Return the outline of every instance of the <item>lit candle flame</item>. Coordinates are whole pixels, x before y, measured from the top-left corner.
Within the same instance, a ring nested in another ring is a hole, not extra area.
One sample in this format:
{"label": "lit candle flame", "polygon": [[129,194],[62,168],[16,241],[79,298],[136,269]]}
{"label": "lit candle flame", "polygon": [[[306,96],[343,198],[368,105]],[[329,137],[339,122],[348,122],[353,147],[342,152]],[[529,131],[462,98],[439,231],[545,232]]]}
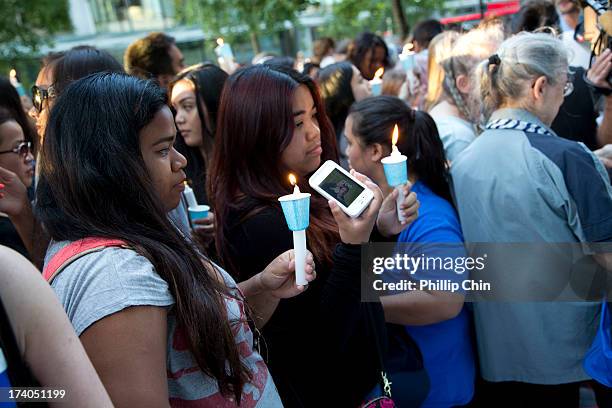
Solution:
{"label": "lit candle flame", "polygon": [[399,136],[399,131],[398,126],[399,125],[395,124],[392,134],[392,145],[394,146],[397,144]]}
{"label": "lit candle flame", "polygon": [[411,43],[406,43],[403,48],[403,49],[402,53],[407,53],[411,52],[414,47],[415,46]]}
{"label": "lit candle flame", "polygon": [[189,187],[188,182],[187,184],[187,180],[183,180],[185,181],[183,183],[185,187]]}
{"label": "lit candle flame", "polygon": [[289,175],[289,180],[292,186],[295,186],[297,182],[297,180],[295,176],[291,173]]}
{"label": "lit candle flame", "polygon": [[16,77],[17,73],[15,69],[11,69],[10,72],[10,77]]}
{"label": "lit candle flame", "polygon": [[224,41],[223,38],[218,38],[217,40],[217,44],[220,46],[223,46],[224,45]]}
{"label": "lit candle flame", "polygon": [[382,67],[375,72],[374,79],[379,79],[383,76],[384,72],[384,68]]}

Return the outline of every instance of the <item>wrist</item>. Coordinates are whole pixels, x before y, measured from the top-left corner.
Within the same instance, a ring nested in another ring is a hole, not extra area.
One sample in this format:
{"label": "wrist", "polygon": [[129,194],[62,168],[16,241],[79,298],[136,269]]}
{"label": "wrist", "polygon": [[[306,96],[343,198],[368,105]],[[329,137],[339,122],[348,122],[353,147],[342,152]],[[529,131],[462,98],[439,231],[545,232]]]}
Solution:
{"label": "wrist", "polygon": [[265,285],[263,277],[264,271],[263,271],[256,275],[257,280],[256,285],[256,294],[265,296],[268,298],[273,301],[280,301],[280,297],[275,295],[274,290],[273,290],[269,288]]}
{"label": "wrist", "polygon": [[260,294],[264,292],[265,292],[269,291],[264,283],[263,278],[264,271],[262,271],[255,276],[256,281],[255,284],[255,289],[254,287],[255,294]]}

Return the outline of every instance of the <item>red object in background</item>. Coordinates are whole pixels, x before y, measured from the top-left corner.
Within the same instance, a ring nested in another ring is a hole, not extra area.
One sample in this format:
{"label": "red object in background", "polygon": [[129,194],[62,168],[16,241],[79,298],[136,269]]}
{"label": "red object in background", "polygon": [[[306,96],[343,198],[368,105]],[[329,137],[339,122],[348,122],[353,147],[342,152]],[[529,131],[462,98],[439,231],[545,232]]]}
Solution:
{"label": "red object in background", "polygon": [[[487,3],[484,15],[485,18],[490,17],[499,17],[516,13],[520,8],[520,1],[516,0],[514,1],[508,1],[492,3]],[[473,13],[464,15],[447,17],[439,20],[443,24],[448,24],[479,20],[483,17],[480,13]]]}

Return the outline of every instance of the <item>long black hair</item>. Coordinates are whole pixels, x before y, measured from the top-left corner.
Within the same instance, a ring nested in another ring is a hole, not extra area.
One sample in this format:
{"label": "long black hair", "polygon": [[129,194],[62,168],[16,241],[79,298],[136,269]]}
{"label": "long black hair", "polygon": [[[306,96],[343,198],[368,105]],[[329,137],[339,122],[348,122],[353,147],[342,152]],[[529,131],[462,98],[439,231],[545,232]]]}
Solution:
{"label": "long black hair", "polygon": [[159,275],[167,282],[171,293],[176,300],[176,314],[179,327],[185,331],[191,353],[202,371],[216,380],[223,395],[233,394],[238,402],[244,385],[250,378],[250,373],[241,361],[228,320],[222,296],[229,296],[227,289],[216,280],[210,262],[204,267],[195,249],[171,223],[157,195],[140,150],[139,133],[167,103],[164,91],[151,82],[120,74],[92,74],[71,83],[60,96],[53,107],[46,130],[46,136],[42,151],[40,180],[37,189],[37,214],[53,239],[73,241],[87,237],[104,237],[124,240],[150,261]]}
{"label": "long black hair", "polygon": [[[317,86],[311,78],[294,70],[279,66],[254,65],[237,71],[229,77],[223,92],[218,119],[219,123],[211,168],[208,177],[208,191],[212,204],[216,209],[216,243],[218,252],[225,265],[238,279],[242,279],[241,272],[234,267],[231,248],[227,243],[231,227],[232,211],[239,213],[243,222],[265,208],[280,209],[277,199],[291,188],[286,178],[290,170],[281,161],[282,154],[292,140],[295,126],[292,104],[293,96],[297,88],[304,85],[312,96],[317,112],[316,116],[320,130],[322,152],[321,161],[339,159],[331,123],[325,115],[325,108],[321,100]],[[337,228],[325,199],[313,194],[310,206],[310,224],[307,234],[310,249],[319,264],[330,265],[332,261],[332,249],[339,240]],[[300,180],[301,191],[313,192],[305,180]]]}
{"label": "long black hair", "polygon": [[400,136],[398,143],[398,148],[407,158],[410,172],[414,172],[421,181],[436,194],[453,204],[448,183],[448,170],[443,145],[440,139],[434,120],[426,112],[411,109],[408,105],[397,97],[389,96],[378,96],[367,98],[354,104],[349,113],[353,119],[352,133],[366,146],[377,143],[387,147],[391,151],[391,137],[394,125],[398,125]]}
{"label": "long black hair", "polygon": [[16,122],[19,124],[23,131],[26,141],[32,142],[35,149],[38,142],[38,137],[34,128],[28,119],[25,112],[17,90],[13,86],[8,78],[0,77],[0,107],[7,109]]}
{"label": "long black hair", "polygon": [[352,63],[345,61],[338,63],[332,64],[320,70],[317,79],[321,95],[324,101],[326,112],[332,123],[336,134],[337,142],[341,136],[349,109],[355,101],[351,86],[351,81],[354,73]]}
{"label": "long black hair", "polygon": [[202,139],[205,153],[203,157],[199,148],[187,146],[181,136],[177,137],[176,148],[187,157],[188,162],[186,172],[191,179],[198,202],[202,203],[207,202],[206,185],[206,171],[210,162],[216,129],[218,111],[223,87],[228,77],[227,73],[217,66],[211,63],[202,63],[185,69],[178,74],[168,87],[168,95],[172,95],[172,89],[178,81],[188,80],[194,85],[197,111],[201,123]]}
{"label": "long black hair", "polygon": [[66,87],[73,81],[93,73],[100,72],[106,72],[123,73],[124,71],[120,63],[107,51],[96,48],[92,46],[83,45],[74,47],[60,54],[56,54],[55,58],[52,57],[50,61],[46,66],[51,69],[52,84],[56,95],[61,94]]}

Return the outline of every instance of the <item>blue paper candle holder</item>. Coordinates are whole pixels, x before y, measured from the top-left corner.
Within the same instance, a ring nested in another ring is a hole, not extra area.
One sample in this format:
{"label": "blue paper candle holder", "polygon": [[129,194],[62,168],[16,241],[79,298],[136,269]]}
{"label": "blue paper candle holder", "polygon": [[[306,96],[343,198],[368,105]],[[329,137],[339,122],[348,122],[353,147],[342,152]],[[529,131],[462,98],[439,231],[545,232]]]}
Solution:
{"label": "blue paper candle holder", "polygon": [[305,230],[309,225],[309,219],[310,193],[300,193],[298,194],[293,194],[284,196],[279,198],[284,215],[289,228],[292,231],[296,231]]}
{"label": "blue paper candle holder", "polygon": [[401,59],[403,69],[407,72],[414,70],[415,60],[414,54],[410,54],[412,55],[408,55]]}
{"label": "blue paper candle holder", "polygon": [[383,162],[384,171],[387,182],[390,186],[395,187],[407,183],[408,179],[407,162],[407,157],[402,155],[397,159],[393,157],[386,157],[381,160],[382,164]]}

